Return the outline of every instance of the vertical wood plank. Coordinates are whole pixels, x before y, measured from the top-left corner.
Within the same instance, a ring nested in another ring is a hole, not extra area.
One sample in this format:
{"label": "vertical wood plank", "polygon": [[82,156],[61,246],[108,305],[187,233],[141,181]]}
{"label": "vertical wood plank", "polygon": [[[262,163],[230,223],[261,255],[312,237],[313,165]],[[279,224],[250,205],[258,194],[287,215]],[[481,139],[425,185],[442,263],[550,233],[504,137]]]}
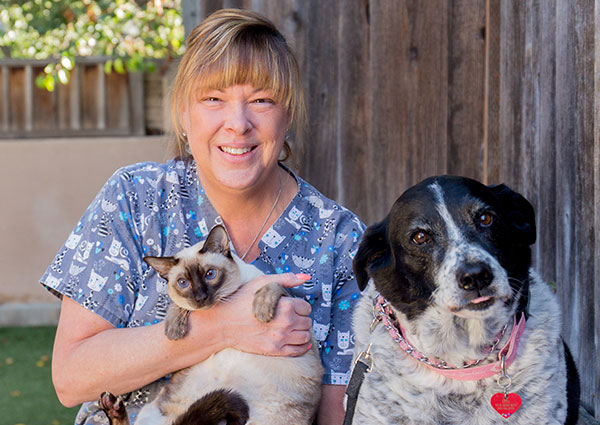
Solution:
{"label": "vertical wood plank", "polygon": [[212,13],[217,10],[223,8],[223,0],[205,0],[200,2],[199,14],[199,18],[197,21],[196,25],[198,24]]}
{"label": "vertical wood plank", "polygon": [[96,87],[97,110],[97,129],[102,130],[106,129],[106,104],[107,106],[106,97],[106,76],[103,64],[100,63],[96,65],[97,83]]}
{"label": "vertical wood plank", "polygon": [[543,279],[548,282],[556,282],[556,235],[557,231],[555,191],[557,183],[556,178],[556,89],[555,85],[556,75],[556,0],[549,0],[540,5],[537,17],[540,23],[540,36],[538,45],[532,47],[539,52],[539,78],[537,96],[539,97],[538,108],[536,167],[538,174],[537,180],[538,186],[538,201],[536,206],[538,235],[535,253],[535,264]]}
{"label": "vertical wood plank", "polygon": [[485,66],[485,48],[486,18],[485,4],[481,2],[476,6],[472,0],[453,1],[449,7],[448,32],[448,53],[449,57],[448,72],[448,158],[447,173],[455,174],[483,180],[483,156],[484,152],[483,125]]}
{"label": "vertical wood plank", "polygon": [[[24,131],[25,127],[25,98],[23,89],[25,86],[25,69],[20,67],[11,69],[9,76],[9,87],[16,89],[9,91],[9,97],[10,99],[9,104],[11,108],[9,131],[14,132]],[[22,90],[16,90],[19,86]]]}
{"label": "vertical wood plank", "polygon": [[[386,214],[392,202],[408,185],[411,180],[410,169],[413,165],[411,152],[403,146],[407,142],[406,134],[412,124],[409,93],[404,90],[406,84],[402,77],[409,74],[410,45],[409,40],[409,25],[405,2],[381,2],[371,1],[370,6],[370,76],[373,83],[371,87],[370,120],[369,154],[370,174],[368,184],[372,191],[366,192],[367,216],[368,222],[382,219]],[[393,162],[393,167],[381,166]]]}
{"label": "vertical wood plank", "polygon": [[76,65],[71,74],[71,79],[69,85],[69,96],[70,124],[70,128],[75,131],[82,129],[82,108],[81,93],[82,87],[81,83],[82,65]]}
{"label": "vertical wood plank", "polygon": [[429,175],[445,173],[447,168],[448,56],[448,15],[445,11],[448,6],[447,2],[371,1],[370,59],[372,84],[371,121],[370,139],[373,147],[371,159],[372,169],[369,184],[370,190],[368,195],[369,219],[382,218],[398,195],[410,185]]}
{"label": "vertical wood plank", "polygon": [[[594,324],[595,338],[588,342],[589,348],[593,353],[599,353],[600,327],[600,224],[600,171],[600,128],[600,2],[595,2],[594,17],[594,103],[593,164],[594,174],[593,172],[594,191],[593,195],[594,227],[594,248],[592,251],[594,260],[593,271],[593,281],[594,293],[593,291]],[[596,418],[600,419],[600,356],[596,355],[592,364],[594,373],[592,387],[595,395],[592,406],[593,410],[596,414]]]}
{"label": "vertical wood plank", "polygon": [[[565,339],[571,346],[575,352],[580,354],[581,350],[572,331],[580,326],[577,313],[570,303],[570,293],[578,290],[576,277],[576,268],[574,259],[576,254],[575,242],[578,238],[575,221],[576,215],[573,210],[577,189],[576,185],[577,177],[576,169],[575,146],[576,140],[575,135],[576,127],[575,116],[571,111],[575,111],[577,103],[573,80],[576,73],[575,60],[575,47],[570,40],[574,40],[574,31],[575,23],[574,19],[573,2],[559,2],[557,3],[556,34],[557,61],[556,76],[556,93],[557,111],[556,115],[557,151],[556,157],[557,181],[556,191],[557,211],[557,226],[560,231],[556,234],[557,252],[557,266],[556,270],[557,294],[563,308],[563,318],[566,325],[563,331]],[[577,362],[581,365],[579,355],[575,354]]]}
{"label": "vertical wood plank", "polygon": [[244,8],[244,0],[223,0],[222,3],[222,8]]}
{"label": "vertical wood plank", "polygon": [[[64,86],[59,83],[56,85],[54,91],[50,92],[33,85],[32,82],[32,112],[32,130],[37,131],[44,131],[44,132],[56,130],[58,118],[57,101],[58,92],[62,90]],[[43,72],[43,67],[37,66],[32,68],[32,81],[34,76]]]}
{"label": "vertical wood plank", "polygon": [[25,131],[32,131],[33,127],[33,88],[32,65],[25,65],[24,70],[24,103],[25,107],[24,114],[24,127]]}
{"label": "vertical wood plank", "polygon": [[82,129],[87,130],[98,129],[98,107],[99,103],[98,98],[98,68],[94,65],[82,65],[81,76],[81,113]]}
{"label": "vertical wood plank", "polygon": [[341,203],[356,213],[365,221],[368,217],[368,207],[364,197],[369,190],[369,175],[373,166],[370,160],[369,150],[375,148],[369,144],[370,124],[370,116],[368,106],[371,102],[371,81],[369,61],[369,33],[370,29],[369,0],[362,0],[354,3],[353,7],[340,7],[340,14],[338,62],[337,129],[337,142],[336,161],[338,165],[336,177],[336,199]]}
{"label": "vertical wood plank", "polygon": [[8,133],[10,126],[10,105],[9,101],[10,99],[9,76],[10,68],[7,66],[2,66],[1,69],[2,74],[1,77],[1,96],[2,112],[1,116],[2,124],[2,131]]}
{"label": "vertical wood plank", "polygon": [[[499,134],[498,143],[499,179],[516,189],[520,188],[518,184],[521,180],[521,167],[514,164],[521,164],[520,145],[520,139],[522,124],[521,96],[522,90],[523,51],[525,42],[524,37],[524,2],[501,2],[501,12],[500,81],[499,116]],[[491,181],[492,184],[500,181]]]}
{"label": "vertical wood plank", "polygon": [[56,127],[59,131],[65,131],[69,129],[69,123],[71,111],[70,110],[70,95],[71,86],[73,82],[73,69],[71,72],[71,76],[67,85],[60,85],[56,91],[56,112],[57,116]]}
{"label": "vertical wood plank", "polygon": [[[579,348],[578,357],[580,365],[591,365],[595,363],[596,351],[593,343],[600,336],[600,332],[589,324],[590,317],[594,317],[594,306],[590,301],[594,296],[594,285],[590,283],[599,278],[594,272],[594,210],[589,206],[594,194],[593,177],[595,172],[593,159],[594,145],[594,122],[592,89],[594,81],[594,3],[587,0],[577,0],[574,4],[574,37],[570,42],[574,48],[576,74],[571,78],[576,101],[576,109],[570,111],[575,117],[575,160],[573,164],[576,174],[576,195],[572,210],[575,215],[575,232],[577,242],[575,248],[576,257],[575,266],[575,284],[564,285],[568,291],[569,304],[577,318],[577,322],[565,323],[562,329],[569,328],[571,335],[571,341],[576,340]],[[596,402],[594,382],[598,379],[594,376],[600,372],[597,370],[586,375],[582,382],[581,391],[584,403],[592,408]]]}
{"label": "vertical wood plank", "polygon": [[125,81],[122,93],[127,91],[129,99],[128,108],[128,114],[130,118],[129,131],[131,135],[144,135],[145,133],[144,93],[144,86],[143,73],[139,72],[129,72]]}
{"label": "vertical wood plank", "polygon": [[307,89],[307,103],[309,127],[307,135],[307,141],[310,147],[303,152],[301,171],[302,175],[310,182],[327,196],[336,197],[336,175],[338,164],[336,163],[337,123],[337,80],[338,76],[337,61],[337,50],[339,19],[339,1],[326,2],[311,0],[307,8],[307,22],[311,22],[308,28],[306,54],[310,59],[306,64],[306,75],[305,82]]}
{"label": "vertical wood plank", "polygon": [[483,166],[484,172],[483,180],[487,184],[500,182],[500,82],[501,78],[500,67],[502,50],[500,38],[501,34],[501,22],[502,12],[501,3],[493,0],[486,0],[486,54],[485,58],[486,68],[486,83],[484,95],[485,99],[484,124],[484,162]]}
{"label": "vertical wood plank", "polygon": [[141,105],[139,103],[141,99],[137,99],[138,105],[134,107],[130,86],[132,73],[122,74],[114,72],[110,74],[104,74],[105,82],[106,104],[106,124],[107,128],[125,131],[129,131],[139,126],[139,117],[135,117],[133,113],[134,108],[141,106],[143,109],[143,97]]}
{"label": "vertical wood plank", "polygon": [[199,24],[206,15],[203,7],[206,2],[201,0],[181,0],[183,24],[184,24],[185,37],[186,39],[193,28]]}
{"label": "vertical wood plank", "polygon": [[410,45],[408,52],[410,66],[405,92],[410,92],[413,125],[412,133],[406,135],[411,144],[412,154],[417,160],[411,174],[411,180],[407,183],[411,185],[433,174],[443,174],[448,172],[448,145],[449,87],[448,75],[449,53],[449,17],[452,4],[442,0],[425,2],[409,2],[407,9],[408,22],[413,24],[409,34]]}

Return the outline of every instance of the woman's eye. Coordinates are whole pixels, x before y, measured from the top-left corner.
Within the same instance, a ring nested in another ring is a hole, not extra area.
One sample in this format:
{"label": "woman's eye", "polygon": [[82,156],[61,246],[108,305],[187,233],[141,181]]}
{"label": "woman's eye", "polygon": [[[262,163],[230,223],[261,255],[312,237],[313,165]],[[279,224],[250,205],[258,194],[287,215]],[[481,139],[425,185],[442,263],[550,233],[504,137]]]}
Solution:
{"label": "woman's eye", "polygon": [[187,288],[189,286],[189,282],[185,279],[183,278],[179,278],[181,279],[178,279],[177,283],[180,288],[183,289]]}
{"label": "woman's eye", "polygon": [[481,227],[489,227],[494,221],[494,217],[491,213],[486,212],[482,213],[478,216],[478,221]]}
{"label": "woman's eye", "polygon": [[422,245],[430,241],[431,240],[430,235],[423,231],[417,231],[412,234],[411,238],[412,242],[418,245]]}
{"label": "woman's eye", "polygon": [[254,100],[253,99],[252,103],[258,104],[262,104],[273,103],[275,102],[271,99],[265,98],[259,98]]}
{"label": "woman's eye", "polygon": [[215,278],[217,274],[217,273],[214,269],[210,269],[206,271],[205,275],[205,279],[207,280],[211,280]]}

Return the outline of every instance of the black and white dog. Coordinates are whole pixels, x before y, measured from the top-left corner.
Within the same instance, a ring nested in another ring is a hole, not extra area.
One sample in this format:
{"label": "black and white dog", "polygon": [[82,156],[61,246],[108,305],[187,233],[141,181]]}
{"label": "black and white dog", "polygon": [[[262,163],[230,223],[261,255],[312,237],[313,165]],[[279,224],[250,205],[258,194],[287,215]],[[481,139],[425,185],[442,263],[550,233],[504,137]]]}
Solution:
{"label": "black and white dog", "polygon": [[[356,399],[348,398],[349,416],[354,409],[354,420],[345,422],[362,425],[385,424],[509,424],[516,425],[547,424],[576,424],[579,396],[579,382],[574,362],[559,334],[561,327],[560,309],[551,288],[541,280],[531,268],[530,247],[536,240],[534,209],[526,199],[503,185],[488,186],[464,177],[442,176],[430,178],[409,189],[398,199],[385,219],[367,229],[354,261],[355,274],[363,296],[354,314],[355,357],[367,372]],[[358,379],[354,374],[349,385],[356,388]]]}

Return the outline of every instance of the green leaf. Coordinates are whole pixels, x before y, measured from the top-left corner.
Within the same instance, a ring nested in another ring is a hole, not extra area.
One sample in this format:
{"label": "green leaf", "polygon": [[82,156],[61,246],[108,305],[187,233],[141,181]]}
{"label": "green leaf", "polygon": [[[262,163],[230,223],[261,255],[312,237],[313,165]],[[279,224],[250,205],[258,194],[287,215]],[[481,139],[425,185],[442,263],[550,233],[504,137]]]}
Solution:
{"label": "green leaf", "polygon": [[118,73],[123,74],[125,73],[125,69],[124,67],[123,60],[120,58],[116,58],[113,63],[115,71]]}
{"label": "green leaf", "polygon": [[52,92],[54,91],[55,85],[55,80],[53,76],[51,75],[46,75],[44,79],[43,80],[43,86],[47,91]]}

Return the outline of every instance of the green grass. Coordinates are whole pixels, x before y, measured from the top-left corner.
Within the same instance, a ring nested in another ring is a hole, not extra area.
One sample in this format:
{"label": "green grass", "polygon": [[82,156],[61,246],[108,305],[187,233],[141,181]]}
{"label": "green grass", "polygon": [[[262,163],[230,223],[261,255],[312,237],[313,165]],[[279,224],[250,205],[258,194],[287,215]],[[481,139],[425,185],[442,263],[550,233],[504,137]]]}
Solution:
{"label": "green grass", "polygon": [[60,404],[54,391],[51,380],[51,359],[53,343],[56,327],[33,327],[29,328],[19,327],[17,328],[0,328],[0,424],[5,425],[73,425],[78,408],[67,409]]}

